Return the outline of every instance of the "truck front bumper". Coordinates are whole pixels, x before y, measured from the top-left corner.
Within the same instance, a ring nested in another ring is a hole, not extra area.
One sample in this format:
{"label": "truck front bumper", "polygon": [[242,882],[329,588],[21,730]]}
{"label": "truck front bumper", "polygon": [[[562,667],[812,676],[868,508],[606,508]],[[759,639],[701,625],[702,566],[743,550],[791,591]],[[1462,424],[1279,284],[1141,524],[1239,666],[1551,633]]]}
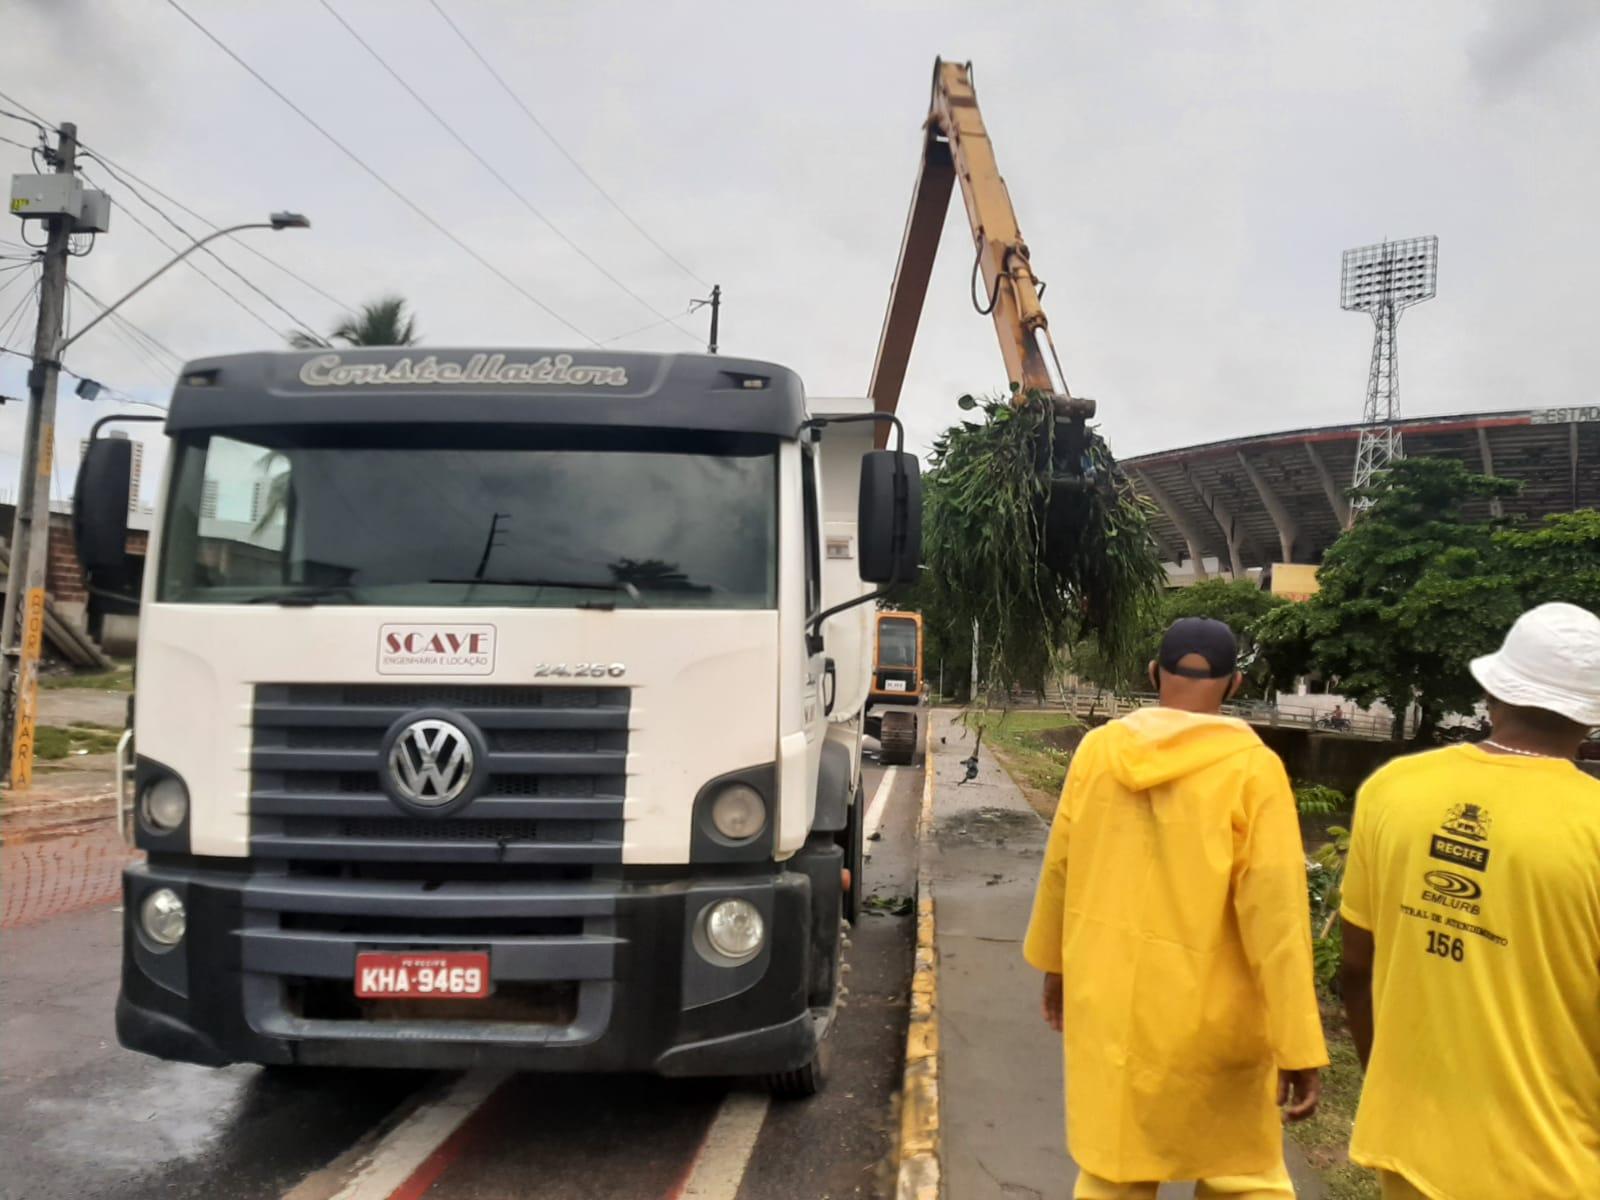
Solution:
{"label": "truck front bumper", "polygon": [[[831,1007],[833,945],[838,929],[838,897],[822,882],[839,868],[836,854],[820,854],[752,875],[684,868],[686,877],[538,881],[438,882],[305,877],[258,872],[249,861],[165,858],[125,871],[124,965],[116,1028],[123,1046],[160,1057],[216,1065],[234,1062],[453,1069],[484,1065],[563,1072],[648,1071],[671,1075],[737,1075],[794,1070],[811,1060]],[[487,950],[494,992],[489,1001],[358,1002],[353,995],[358,951],[409,950]],[[761,911],[767,930],[762,949],[749,961],[731,966],[710,962],[695,931],[707,906],[731,896],[746,899]],[[178,945],[162,951],[140,931],[143,899],[160,886],[173,889],[184,900],[188,928]]]}

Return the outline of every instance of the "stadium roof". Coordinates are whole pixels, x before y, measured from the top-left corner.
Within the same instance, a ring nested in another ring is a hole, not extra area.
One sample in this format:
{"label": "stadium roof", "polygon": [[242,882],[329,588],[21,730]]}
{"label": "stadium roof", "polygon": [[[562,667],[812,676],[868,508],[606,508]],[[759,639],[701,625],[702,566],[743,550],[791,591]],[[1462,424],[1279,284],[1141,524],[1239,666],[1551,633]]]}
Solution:
{"label": "stadium roof", "polygon": [[[1236,575],[1277,562],[1317,562],[1348,521],[1348,502],[1344,494],[1352,480],[1359,423],[1233,439],[1144,455],[1122,462],[1137,488],[1160,507],[1156,530],[1164,553],[1173,561],[1213,559]],[[1600,405],[1406,419],[1400,423],[1406,455],[1459,458],[1474,470],[1522,482],[1522,494],[1502,502],[1505,514],[1535,518],[1551,513],[1600,505]],[[1491,515],[1487,502],[1473,516]]]}

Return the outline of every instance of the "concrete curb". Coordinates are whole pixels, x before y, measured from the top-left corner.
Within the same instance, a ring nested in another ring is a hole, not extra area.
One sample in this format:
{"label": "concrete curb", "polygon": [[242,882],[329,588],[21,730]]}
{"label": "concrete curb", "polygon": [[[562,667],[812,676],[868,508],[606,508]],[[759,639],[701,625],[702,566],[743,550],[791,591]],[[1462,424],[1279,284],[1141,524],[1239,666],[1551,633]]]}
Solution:
{"label": "concrete curb", "polygon": [[913,972],[901,1102],[896,1200],[938,1200],[942,1194],[939,1095],[939,1038],[935,907],[926,851],[932,836],[935,771],[932,747],[933,721],[929,717],[925,749],[923,798],[917,825],[917,915],[915,963]]}

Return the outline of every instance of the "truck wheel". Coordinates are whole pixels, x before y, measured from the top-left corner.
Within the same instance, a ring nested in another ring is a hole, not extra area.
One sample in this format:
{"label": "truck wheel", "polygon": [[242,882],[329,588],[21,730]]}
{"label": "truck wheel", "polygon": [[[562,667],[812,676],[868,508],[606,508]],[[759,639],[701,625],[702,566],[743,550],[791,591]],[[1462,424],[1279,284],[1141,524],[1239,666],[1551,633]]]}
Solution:
{"label": "truck wheel", "polygon": [[768,1091],[774,1098],[782,1100],[794,1100],[810,1098],[820,1092],[825,1087],[831,1061],[831,1033],[833,1021],[829,1018],[827,1028],[819,1042],[811,1060],[802,1066],[793,1070],[773,1073],[766,1077],[765,1082]]}

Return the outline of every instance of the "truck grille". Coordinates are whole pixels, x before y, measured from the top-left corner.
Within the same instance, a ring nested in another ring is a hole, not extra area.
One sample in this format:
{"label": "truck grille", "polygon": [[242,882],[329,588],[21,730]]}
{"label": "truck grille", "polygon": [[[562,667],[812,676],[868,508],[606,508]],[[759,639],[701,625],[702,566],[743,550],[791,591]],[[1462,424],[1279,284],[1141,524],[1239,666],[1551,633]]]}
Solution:
{"label": "truck grille", "polygon": [[[262,684],[255,689],[251,770],[252,852],[259,856],[300,861],[358,861],[586,864],[621,862],[630,691],[625,688],[387,684]],[[460,809],[437,817],[404,812],[384,792],[382,750],[385,735],[398,721],[426,710],[454,717],[482,733],[489,755],[475,769],[488,777],[477,797]]]}

